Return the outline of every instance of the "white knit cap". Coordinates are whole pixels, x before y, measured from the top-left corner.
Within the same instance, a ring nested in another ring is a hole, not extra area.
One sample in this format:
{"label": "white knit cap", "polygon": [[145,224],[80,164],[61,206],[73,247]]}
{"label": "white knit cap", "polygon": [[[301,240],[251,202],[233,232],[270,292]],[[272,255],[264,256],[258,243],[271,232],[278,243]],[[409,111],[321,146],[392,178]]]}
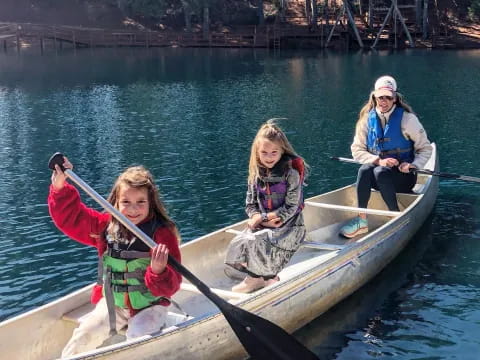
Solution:
{"label": "white knit cap", "polygon": [[378,78],[376,82],[375,83],[375,96],[378,97],[383,95],[384,96],[393,96],[397,89],[397,84],[394,78],[390,76],[383,76],[379,78]]}

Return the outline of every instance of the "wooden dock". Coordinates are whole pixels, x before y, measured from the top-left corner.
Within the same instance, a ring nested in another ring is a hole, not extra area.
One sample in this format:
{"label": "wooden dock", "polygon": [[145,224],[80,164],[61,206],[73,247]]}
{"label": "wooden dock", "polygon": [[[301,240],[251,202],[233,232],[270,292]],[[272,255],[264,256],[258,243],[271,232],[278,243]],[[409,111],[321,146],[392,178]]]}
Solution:
{"label": "wooden dock", "polygon": [[[401,9],[405,14],[413,5],[397,5],[397,0],[392,0],[391,8],[376,8],[376,17],[370,17],[368,22],[346,3],[340,6],[325,8],[318,16],[313,26],[307,17],[302,17],[300,9],[283,19],[277,18],[273,24],[258,26],[241,26],[226,28],[221,31],[210,30],[206,36],[201,32],[137,30],[110,30],[106,29],[19,23],[0,23],[0,43],[2,40],[5,51],[10,47],[16,47],[18,51],[25,45],[36,46],[38,43],[42,53],[46,49],[112,47],[191,47],[226,48],[230,47],[243,48],[270,48],[276,50],[283,48],[325,48],[330,47],[347,49],[356,47],[361,48],[388,47],[393,48],[410,46],[414,47],[416,43],[421,41],[417,25],[406,18],[401,19],[401,26],[397,26],[390,14],[396,11],[396,20]],[[300,1],[291,3],[300,6]]]}
{"label": "wooden dock", "polygon": [[25,43],[39,43],[42,51],[47,47],[60,48],[68,46],[72,48],[99,47],[226,47],[238,47],[265,48],[269,46],[270,38],[274,31],[268,27],[258,29],[254,26],[242,27],[241,32],[217,32],[211,31],[206,38],[200,33],[194,33],[167,31],[111,30],[106,29],[63,26],[55,26],[36,24],[5,24],[0,24],[0,41],[3,41],[5,49],[9,42],[19,48]]}

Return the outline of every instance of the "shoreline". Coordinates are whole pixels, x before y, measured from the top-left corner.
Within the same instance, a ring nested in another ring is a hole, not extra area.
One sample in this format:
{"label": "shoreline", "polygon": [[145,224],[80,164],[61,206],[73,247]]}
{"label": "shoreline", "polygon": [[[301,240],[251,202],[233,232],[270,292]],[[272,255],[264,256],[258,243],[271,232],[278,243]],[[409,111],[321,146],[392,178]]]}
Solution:
{"label": "shoreline", "polygon": [[[410,33],[413,47],[403,33],[396,37],[391,34],[382,35],[377,40],[374,34],[360,36],[361,41],[347,30],[338,30],[332,38],[333,29],[327,23],[314,29],[306,26],[281,26],[277,25],[224,27],[215,30],[211,29],[206,35],[199,31],[187,32],[183,30],[167,30],[163,31],[137,30],[127,28],[113,29],[108,28],[22,23],[0,23],[0,45],[4,47],[4,52],[9,52],[14,48],[19,52],[26,48],[38,48],[42,51],[53,49],[127,47],[149,48],[154,47],[203,48],[263,48],[277,50],[318,50],[329,49],[343,51],[356,50],[398,50],[407,48],[430,49],[480,49],[480,25],[454,24],[441,33],[422,39],[422,33]],[[326,36],[331,31],[330,36]]]}

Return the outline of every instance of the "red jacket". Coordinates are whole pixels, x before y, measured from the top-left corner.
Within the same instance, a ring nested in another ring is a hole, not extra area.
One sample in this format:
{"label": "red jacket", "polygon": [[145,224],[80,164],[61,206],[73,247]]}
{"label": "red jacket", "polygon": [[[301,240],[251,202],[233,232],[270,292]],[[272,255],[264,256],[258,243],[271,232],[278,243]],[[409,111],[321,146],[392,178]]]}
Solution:
{"label": "red jacket", "polygon": [[[75,240],[83,244],[96,247],[99,257],[101,257],[106,249],[107,245],[104,235],[105,230],[111,218],[110,214],[106,213],[102,213],[88,207],[81,202],[78,190],[70,184],[66,183],[62,190],[57,190],[51,186],[48,198],[49,211],[55,225],[65,234]],[[161,296],[170,297],[178,291],[182,280],[181,275],[168,265],[166,269],[160,274],[153,273],[149,265],[145,275],[145,284],[154,296]],[[153,239],[157,244],[165,244],[169,250],[169,254],[179,262],[181,261],[181,256],[177,238],[170,228],[164,227],[159,227],[154,234]],[[92,293],[92,302],[97,303],[102,296],[102,286],[96,285]]]}

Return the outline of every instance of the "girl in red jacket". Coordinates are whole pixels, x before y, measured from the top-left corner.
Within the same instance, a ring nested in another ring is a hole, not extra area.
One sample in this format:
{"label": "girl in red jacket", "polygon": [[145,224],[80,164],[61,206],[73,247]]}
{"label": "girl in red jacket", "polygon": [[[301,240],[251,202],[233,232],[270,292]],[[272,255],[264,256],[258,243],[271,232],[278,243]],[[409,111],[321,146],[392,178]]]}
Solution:
{"label": "girl in red jacket", "polygon": [[[103,280],[103,284],[97,284],[92,293],[92,302],[96,305],[93,311],[80,319],[80,324],[62,352],[62,357],[94,349],[99,346],[118,329],[128,326],[125,336],[129,339],[160,331],[165,324],[169,299],[180,287],[181,275],[167,264],[169,254],[180,262],[179,235],[175,225],[168,216],[150,172],[141,166],[131,167],[127,169],[118,177],[108,198],[110,203],[158,244],[155,248],[151,249],[109,214],[96,211],[81,203],[78,190],[66,181],[66,176],[57,164],[52,175],[48,204],[51,217],[58,228],[69,237],[83,244],[93,246],[97,249],[102,270],[99,278]],[[73,169],[72,164],[64,157],[64,168]]]}

